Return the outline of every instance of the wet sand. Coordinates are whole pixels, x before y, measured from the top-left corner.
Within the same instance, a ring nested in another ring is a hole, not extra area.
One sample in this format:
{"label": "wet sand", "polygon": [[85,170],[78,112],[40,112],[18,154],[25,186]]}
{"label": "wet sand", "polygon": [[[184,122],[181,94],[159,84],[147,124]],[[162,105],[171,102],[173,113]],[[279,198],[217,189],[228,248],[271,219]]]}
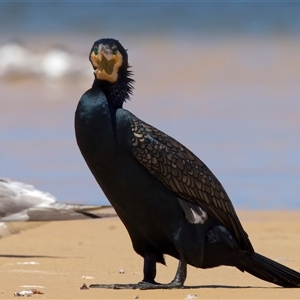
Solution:
{"label": "wet sand", "polygon": [[[197,299],[300,299],[300,289],[284,289],[260,280],[250,275],[241,272],[234,268],[222,267],[209,270],[204,270],[188,267],[188,276],[186,282],[186,288],[178,290],[158,290],[154,291],[97,289],[79,290],[83,283],[89,284],[96,283],[135,283],[142,279],[142,259],[133,251],[129,237],[124,227],[118,218],[98,220],[74,221],[50,223],[1,240],[0,261],[1,282],[0,293],[0,298],[14,298],[14,292],[36,288],[45,294],[39,295],[33,295],[31,299],[37,298],[58,299],[138,299],[185,299],[188,294],[197,295]],[[238,211],[243,227],[248,233],[256,251],[299,271],[300,267],[299,253],[300,249],[300,211]],[[167,267],[159,265],[156,279],[161,282],[167,282],[173,279],[177,265],[177,261],[167,256]],[[120,269],[124,270],[124,274],[119,273]]]}

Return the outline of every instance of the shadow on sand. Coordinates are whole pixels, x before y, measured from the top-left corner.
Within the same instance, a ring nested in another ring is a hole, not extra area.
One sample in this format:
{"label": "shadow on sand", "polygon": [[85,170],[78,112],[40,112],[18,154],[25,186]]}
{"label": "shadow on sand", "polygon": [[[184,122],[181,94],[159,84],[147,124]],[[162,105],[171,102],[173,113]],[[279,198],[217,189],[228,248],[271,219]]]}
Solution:
{"label": "shadow on sand", "polygon": [[[24,255],[20,254],[16,255],[12,254],[0,254],[0,259],[1,257],[4,258],[49,258],[62,259],[66,259],[71,257],[69,257],[59,256],[55,256],[39,255],[33,255],[35,254],[29,255]],[[73,258],[82,258],[80,257],[72,257]]]}

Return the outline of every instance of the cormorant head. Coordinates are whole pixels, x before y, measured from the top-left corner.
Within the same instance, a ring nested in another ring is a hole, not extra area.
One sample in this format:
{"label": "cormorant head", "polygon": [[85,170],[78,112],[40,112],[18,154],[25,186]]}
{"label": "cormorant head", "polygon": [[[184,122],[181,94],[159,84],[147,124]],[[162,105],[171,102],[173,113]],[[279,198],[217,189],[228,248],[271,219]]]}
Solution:
{"label": "cormorant head", "polygon": [[100,85],[104,91],[109,101],[116,107],[121,107],[126,100],[130,99],[130,95],[132,94],[134,80],[131,77],[132,73],[129,69],[127,52],[119,42],[119,41],[109,38],[99,40],[94,43],[89,56],[89,59],[94,69],[95,80],[93,85]]}
{"label": "cormorant head", "polygon": [[89,58],[91,62],[94,70],[95,77],[99,80],[103,80],[108,82],[113,83],[117,82],[122,72],[127,71],[128,65],[128,58],[126,50],[123,47],[117,40],[105,38],[106,39],[101,39],[95,42],[91,50]]}

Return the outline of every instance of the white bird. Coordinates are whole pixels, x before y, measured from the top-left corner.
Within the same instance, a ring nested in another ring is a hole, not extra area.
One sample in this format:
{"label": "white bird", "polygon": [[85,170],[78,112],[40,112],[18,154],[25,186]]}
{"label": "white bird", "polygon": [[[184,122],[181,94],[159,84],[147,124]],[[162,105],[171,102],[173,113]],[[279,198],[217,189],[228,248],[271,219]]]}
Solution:
{"label": "white bird", "polygon": [[[74,220],[92,218],[102,218],[118,216],[113,213],[94,213],[93,211],[110,207],[112,206],[97,206],[77,204],[71,204],[58,202],[55,197],[48,193],[37,190],[31,185],[20,182],[12,181],[8,179],[0,178],[0,238],[34,227],[44,224],[47,221]],[[24,222],[26,221],[33,221],[31,222]]]}

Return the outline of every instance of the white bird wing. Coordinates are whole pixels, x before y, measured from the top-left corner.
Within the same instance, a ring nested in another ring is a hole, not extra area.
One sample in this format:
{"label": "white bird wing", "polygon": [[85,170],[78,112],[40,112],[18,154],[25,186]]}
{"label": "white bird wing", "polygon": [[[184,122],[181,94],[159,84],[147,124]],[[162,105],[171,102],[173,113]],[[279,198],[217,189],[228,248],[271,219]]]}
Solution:
{"label": "white bird wing", "polygon": [[0,222],[37,221],[46,221],[71,220],[93,218],[101,218],[115,216],[117,215],[114,213],[97,213],[90,212],[100,209],[106,208],[111,206],[97,206],[77,204],[70,204],[58,202],[55,197],[48,193],[37,190],[31,185],[0,178]]}

